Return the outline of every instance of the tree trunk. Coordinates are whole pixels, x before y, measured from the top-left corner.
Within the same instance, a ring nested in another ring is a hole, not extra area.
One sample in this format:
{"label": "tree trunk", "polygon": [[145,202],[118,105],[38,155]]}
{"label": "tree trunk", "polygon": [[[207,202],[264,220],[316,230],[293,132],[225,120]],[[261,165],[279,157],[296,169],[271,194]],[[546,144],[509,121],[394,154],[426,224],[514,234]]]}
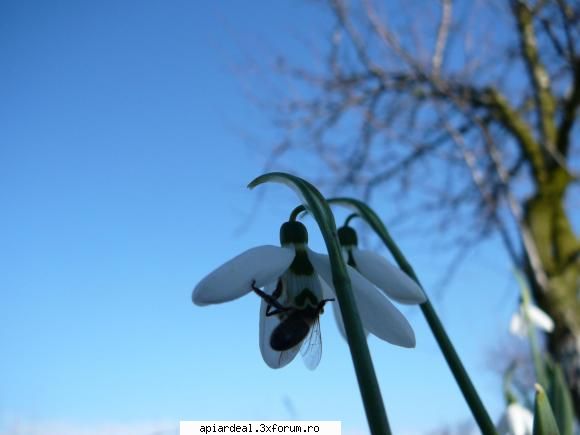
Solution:
{"label": "tree trunk", "polygon": [[534,295],[539,306],[552,317],[555,323],[555,330],[548,338],[548,351],[561,365],[572,394],[576,416],[580,419],[580,264],[580,242],[574,232],[564,206],[565,193],[570,181],[564,170],[554,170],[546,184],[539,187],[538,192],[526,202],[525,213],[525,221],[529,228],[536,245],[540,259],[548,279],[548,288],[544,290],[537,285],[533,286]]}

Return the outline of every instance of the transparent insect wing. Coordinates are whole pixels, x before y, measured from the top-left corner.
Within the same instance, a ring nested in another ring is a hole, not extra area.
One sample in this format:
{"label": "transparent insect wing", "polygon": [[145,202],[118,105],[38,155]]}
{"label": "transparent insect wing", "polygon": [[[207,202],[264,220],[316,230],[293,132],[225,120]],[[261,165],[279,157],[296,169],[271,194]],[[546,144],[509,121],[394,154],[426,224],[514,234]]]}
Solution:
{"label": "transparent insect wing", "polygon": [[[266,316],[268,303],[262,299],[260,308],[259,319],[259,343],[262,356],[268,366],[275,369],[284,367],[294,359],[300,349],[300,344],[292,348],[282,352],[277,351],[271,348],[270,343],[270,338],[275,328],[281,323],[281,319],[276,315]],[[272,295],[276,287],[276,283],[266,287],[264,290],[267,294]],[[286,302],[286,293],[283,288],[279,300],[283,306]]]}
{"label": "transparent insect wing", "polygon": [[322,351],[322,339],[320,329],[319,317],[317,316],[310,328],[309,332],[303,341],[300,350],[304,363],[308,369],[313,370],[317,367],[321,359]]}

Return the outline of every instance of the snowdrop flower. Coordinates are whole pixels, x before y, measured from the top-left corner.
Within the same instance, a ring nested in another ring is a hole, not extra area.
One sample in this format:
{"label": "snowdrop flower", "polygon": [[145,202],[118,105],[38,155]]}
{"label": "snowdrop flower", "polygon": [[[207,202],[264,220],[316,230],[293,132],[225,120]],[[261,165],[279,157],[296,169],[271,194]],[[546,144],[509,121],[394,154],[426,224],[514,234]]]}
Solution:
{"label": "snowdrop flower", "polygon": [[352,227],[344,226],[338,229],[338,235],[343,251],[344,258],[347,264],[358,270],[362,275],[385,293],[390,298],[402,304],[420,304],[426,301],[426,297],[422,289],[410,278],[406,274],[386,260],[385,258],[371,251],[357,249],[358,239],[356,232]]}
{"label": "snowdrop flower", "polygon": [[526,309],[523,303],[520,303],[519,311],[513,314],[510,323],[510,332],[514,335],[524,338],[527,337],[529,324],[537,327],[549,333],[554,330],[554,322],[546,313],[536,306],[532,304],[528,304]]}
{"label": "snowdrop flower", "polygon": [[[324,303],[335,299],[330,262],[327,256],[313,252],[308,247],[308,236],[305,226],[299,222],[291,221],[283,224],[280,230],[281,247],[268,245],[255,247],[246,251],[222,265],[200,281],[192,292],[193,303],[201,306],[231,301],[253,291],[261,297],[259,341],[262,356],[267,365],[273,368],[283,367],[294,359],[303,342],[319,348],[320,344],[316,336],[311,340],[306,336],[318,327],[318,315],[322,313]],[[357,305],[359,309],[364,328],[378,337],[393,344],[405,347],[415,347],[414,332],[405,318],[384,295],[355,270],[349,267],[348,271]],[[279,335],[288,335],[289,345],[293,344],[289,338],[303,338],[289,349],[282,345]],[[316,351],[310,362],[305,358],[308,367],[313,369],[318,363]],[[277,328],[286,321],[283,330]]]}
{"label": "snowdrop flower", "polygon": [[516,402],[512,402],[508,406],[505,412],[500,419],[497,426],[498,435],[532,435],[533,431],[533,414],[526,408]]}
{"label": "snowdrop flower", "polygon": [[[399,303],[406,304],[419,304],[426,301],[426,297],[423,291],[415,282],[399,269],[391,264],[383,257],[371,251],[362,250],[358,249],[358,238],[355,230],[346,225],[338,229],[338,237],[343,250],[343,256],[346,263],[351,267],[355,269],[365,278],[381,290],[385,295]],[[340,333],[346,338],[342,317],[338,304],[333,304],[335,317]]]}

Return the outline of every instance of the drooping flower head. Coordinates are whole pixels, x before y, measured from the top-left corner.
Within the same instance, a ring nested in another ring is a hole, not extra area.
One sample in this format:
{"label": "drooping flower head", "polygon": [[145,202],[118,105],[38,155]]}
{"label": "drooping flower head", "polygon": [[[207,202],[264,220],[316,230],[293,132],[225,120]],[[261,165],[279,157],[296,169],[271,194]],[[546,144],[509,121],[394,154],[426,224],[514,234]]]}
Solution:
{"label": "drooping flower head", "polygon": [[[200,281],[193,291],[193,302],[200,306],[231,301],[252,292],[261,297],[259,330],[260,351],[266,364],[273,368],[280,368],[292,361],[304,343],[307,349],[302,349],[307,367],[314,368],[319,363],[321,346],[319,330],[318,315],[322,314],[324,304],[335,299],[330,263],[328,257],[314,252],[308,248],[308,234],[305,226],[298,221],[290,221],[283,224],[280,230],[280,247],[268,245],[256,247],[246,251],[222,265]],[[349,267],[348,272],[363,325],[369,332],[390,343],[406,347],[414,347],[415,341],[413,330],[404,317],[385,296],[355,270]]]}
{"label": "drooping flower head", "polygon": [[529,327],[536,327],[550,334],[554,329],[554,323],[549,315],[532,303],[525,304],[520,300],[519,310],[515,313],[512,316],[509,329],[512,334],[521,338],[527,337]]}
{"label": "drooping flower head", "polygon": [[356,231],[351,227],[346,225],[338,228],[338,235],[340,243],[343,249],[344,258],[348,265],[356,269],[367,279],[379,288],[389,297],[397,302],[404,304],[420,304],[426,301],[426,297],[423,291],[415,282],[399,269],[393,265],[383,257],[371,251],[358,249],[358,237]]}
{"label": "drooping flower head", "polygon": [[513,400],[507,407],[504,413],[501,417],[497,425],[498,435],[532,435],[533,431],[533,414],[528,409]]}

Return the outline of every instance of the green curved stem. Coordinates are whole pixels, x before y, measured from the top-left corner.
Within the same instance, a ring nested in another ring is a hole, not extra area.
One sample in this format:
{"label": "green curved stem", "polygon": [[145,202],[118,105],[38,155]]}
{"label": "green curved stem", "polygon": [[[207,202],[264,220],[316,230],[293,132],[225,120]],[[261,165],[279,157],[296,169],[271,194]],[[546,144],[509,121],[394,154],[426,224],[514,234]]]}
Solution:
{"label": "green curved stem", "polygon": [[[497,435],[496,429],[457,353],[429,299],[419,306],[435,338],[454,377],[483,435]],[[375,212],[363,202],[350,198],[330,198],[328,204],[337,204],[353,208],[371,227],[381,239],[393,256],[399,267],[422,288],[423,288],[411,265],[390,235],[387,229]]]}
{"label": "green curved stem", "polygon": [[[367,343],[366,338],[352,291],[351,284],[343,258],[337,235],[336,225],[328,203],[316,188],[301,178],[285,173],[276,172],[265,174],[253,180],[247,187],[251,188],[266,182],[277,182],[285,184],[295,190],[308,210],[314,217],[320,229],[326,245],[332,269],[333,282],[344,323],[347,339],[361,394],[370,430],[373,435],[391,435],[390,428]],[[295,219],[300,212],[297,207],[292,213],[291,217]]]}
{"label": "green curved stem", "polygon": [[296,221],[300,214],[306,212],[307,212],[306,206],[302,204],[293,209],[290,215],[289,220],[290,221]]}
{"label": "green curved stem", "polygon": [[344,223],[343,226],[348,226],[351,220],[355,218],[359,217],[361,216],[357,213],[352,213],[346,218]]}

